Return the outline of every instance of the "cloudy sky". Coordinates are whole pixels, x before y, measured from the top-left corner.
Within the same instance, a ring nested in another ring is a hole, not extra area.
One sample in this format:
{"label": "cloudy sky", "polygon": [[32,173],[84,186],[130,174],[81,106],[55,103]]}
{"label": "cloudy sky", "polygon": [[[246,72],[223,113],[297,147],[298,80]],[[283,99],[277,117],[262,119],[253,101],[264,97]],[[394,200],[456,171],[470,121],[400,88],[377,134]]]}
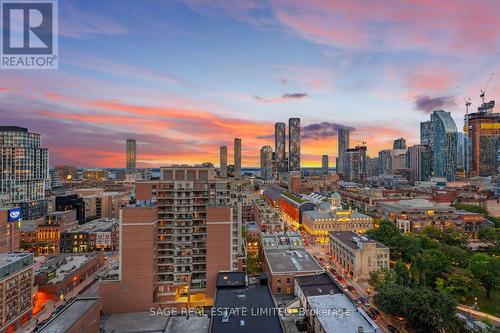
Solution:
{"label": "cloudy sky", "polygon": [[477,109],[480,92],[492,72],[498,73],[488,87],[487,98],[500,98],[500,26],[498,1],[435,1],[413,0],[402,1],[242,0],[170,0],[105,0],[59,0],[59,7],[59,71],[0,71],[0,124],[25,126],[43,135],[44,146],[49,147],[51,165],[70,164],[82,167],[124,167],[125,138],[137,138],[139,166],[150,167],[173,163],[218,162],[219,145],[227,145],[231,153],[233,137],[241,137],[243,142],[243,166],[257,166],[260,146],[273,144],[273,123],[293,117],[302,118],[302,166],[319,166],[324,153],[334,160],[337,147],[336,130],[340,125],[353,128],[351,144],[366,142],[373,157],[381,149],[391,147],[394,138],[404,137],[412,144],[418,142],[419,122],[428,119],[431,110],[442,109],[452,112],[458,128],[463,126],[464,96],[472,98],[472,108]]}

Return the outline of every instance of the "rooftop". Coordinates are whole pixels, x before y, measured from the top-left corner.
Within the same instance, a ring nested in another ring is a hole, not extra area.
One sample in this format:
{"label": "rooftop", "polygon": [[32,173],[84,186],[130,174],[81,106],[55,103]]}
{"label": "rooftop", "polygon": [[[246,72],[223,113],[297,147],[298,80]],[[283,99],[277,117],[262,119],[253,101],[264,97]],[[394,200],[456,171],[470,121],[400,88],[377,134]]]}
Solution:
{"label": "rooftop", "polygon": [[54,317],[44,326],[37,332],[44,333],[62,333],[66,332],[99,300],[98,297],[94,297],[90,298],[78,298],[74,300],[59,313]]}
{"label": "rooftop", "polygon": [[339,219],[344,218],[348,216],[353,219],[371,219],[371,217],[354,210],[333,210],[329,211],[323,210],[316,210],[312,211],[308,211],[304,212],[305,216],[309,217],[309,218],[314,220],[319,219]]}
{"label": "rooftop", "polygon": [[300,276],[295,278],[303,293],[307,296],[312,296],[333,294],[337,294],[342,293],[341,289],[337,285],[330,276],[326,273],[320,273],[322,274],[317,274]]}
{"label": "rooftop", "polygon": [[438,203],[424,199],[417,198],[417,199],[404,200],[400,200],[396,202],[380,202],[379,205],[383,206],[387,206],[402,209],[432,209],[437,210],[435,209],[448,210],[456,210],[448,204]]}
{"label": "rooftop", "polygon": [[233,271],[229,272],[219,272],[217,279],[217,288],[226,287],[244,287],[246,283],[246,276],[245,272],[236,272]]}
{"label": "rooftop", "polygon": [[6,277],[11,276],[20,271],[33,264],[33,255],[30,253],[0,253],[0,280]]}
{"label": "rooftop", "polygon": [[261,241],[263,249],[289,249],[298,247],[301,248],[303,247],[303,242],[301,237],[299,233],[289,232],[285,233],[278,233],[268,234],[266,233],[261,236]]}
{"label": "rooftop", "polygon": [[311,309],[315,312],[318,319],[326,333],[332,333],[359,332],[359,328],[363,328],[363,332],[379,332],[379,328],[369,317],[363,310],[359,309],[343,294],[335,294],[333,295],[325,295],[311,296],[307,298]]}
{"label": "rooftop", "polygon": [[281,196],[282,193],[285,192],[285,189],[275,185],[271,185],[273,186],[267,186],[263,193],[266,196],[273,200],[278,200]]}
{"label": "rooftop", "polygon": [[359,235],[351,231],[330,231],[330,237],[335,237],[336,239],[352,249],[356,251],[362,249],[363,244],[375,244],[377,248],[384,248],[389,249],[386,246],[368,237],[363,235]]}
{"label": "rooftop", "polygon": [[[252,284],[247,287],[221,288],[217,288],[215,299],[215,308],[220,309],[227,308],[225,317],[224,312],[218,313],[217,311],[211,320],[211,333],[223,333],[244,332],[253,333],[257,332],[276,333],[282,333],[283,329],[277,311],[271,311],[276,308],[274,301],[267,285],[256,284]],[[266,314],[255,314],[262,309],[266,309],[270,312]],[[244,314],[242,309],[246,309]]]}
{"label": "rooftop", "polygon": [[74,226],[66,231],[70,232],[102,232],[109,231],[111,230],[113,226],[117,226],[118,224],[118,220],[114,218],[102,218],[104,219],[99,219],[93,220],[84,224]]}
{"label": "rooftop", "polygon": [[36,274],[55,271],[55,274],[52,279],[49,280],[49,283],[56,283],[62,280],[67,276],[77,269],[81,267],[94,258],[100,254],[99,252],[86,254],[76,255],[68,253],[64,253],[57,256],[48,260],[42,264],[40,268],[35,271],[35,275]]}
{"label": "rooftop", "polygon": [[[167,326],[172,317],[167,315],[156,315],[152,316],[150,312],[135,312],[131,313],[115,313],[108,316],[101,316],[101,326],[106,332],[135,333],[164,333]],[[186,321],[185,317],[180,317],[183,319]]]}
{"label": "rooftop", "polygon": [[310,272],[319,273],[324,271],[317,261],[303,248],[296,248],[292,250],[284,249],[265,249],[264,254],[266,261],[267,261],[272,273],[281,273],[290,272],[294,273],[301,272]]}

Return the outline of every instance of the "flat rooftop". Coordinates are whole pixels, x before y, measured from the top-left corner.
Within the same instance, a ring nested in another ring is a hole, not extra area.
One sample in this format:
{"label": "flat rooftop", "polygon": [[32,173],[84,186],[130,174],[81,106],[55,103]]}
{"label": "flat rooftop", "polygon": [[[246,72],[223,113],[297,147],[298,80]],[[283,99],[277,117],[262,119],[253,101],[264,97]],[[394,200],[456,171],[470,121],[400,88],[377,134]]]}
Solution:
{"label": "flat rooftop", "polygon": [[35,272],[35,274],[56,270],[56,275],[47,283],[56,283],[64,279],[68,275],[77,269],[81,267],[91,260],[97,257],[100,253],[94,252],[95,253],[81,254],[81,255],[66,253],[60,254],[56,257],[50,259],[43,263]]}
{"label": "flat rooftop", "polygon": [[[134,312],[132,313],[115,313],[108,316],[101,316],[101,326],[106,332],[125,333],[165,333],[169,320],[173,317],[166,315],[153,315],[149,312]],[[181,319],[185,319],[185,317]]]}
{"label": "flat rooftop", "polygon": [[[211,333],[232,333],[236,332],[249,333],[263,332],[270,333],[282,333],[283,329],[278,315],[278,311],[272,311],[276,309],[273,298],[267,285],[252,284],[247,287],[238,287],[234,288],[230,287],[217,288],[214,307],[217,310],[211,320]],[[223,310],[227,307],[227,322],[223,322]],[[267,314],[257,313],[261,309],[268,310]],[[242,309],[246,309],[245,314]]]}
{"label": "flat rooftop", "polygon": [[442,203],[438,203],[425,199],[417,198],[415,199],[405,200],[401,200],[394,202],[380,202],[379,205],[384,206],[391,207],[399,209],[409,209],[414,210],[429,209],[447,211],[455,211],[455,208],[448,204]]}
{"label": "flat rooftop", "polygon": [[217,278],[217,287],[244,287],[246,282],[246,273],[244,272],[219,272]]}
{"label": "flat rooftop", "polygon": [[342,294],[342,291],[333,280],[327,273],[322,273],[320,274],[315,274],[311,275],[299,276],[295,278],[303,293],[307,296],[312,296],[334,294]]}
{"label": "flat rooftop", "polygon": [[329,233],[330,237],[333,237],[344,244],[350,248],[354,250],[360,250],[363,243],[368,243],[370,244],[375,243],[377,248],[389,248],[384,245],[368,237],[363,235],[359,235],[353,232],[349,231],[332,231]]}
{"label": "flat rooftop", "polygon": [[299,233],[289,232],[285,233],[277,233],[269,234],[265,233],[260,237],[262,238],[261,243],[263,249],[284,249],[299,248],[303,248],[303,242],[301,237]]}
{"label": "flat rooftop", "polygon": [[330,333],[334,333],[357,332],[359,327],[362,327],[364,332],[380,332],[378,326],[369,317],[364,311],[358,308],[343,294],[337,294],[333,295],[325,295],[311,296],[307,298],[309,304],[311,308],[315,313],[325,332]]}
{"label": "flat rooftop", "polygon": [[6,277],[11,276],[24,269],[28,267],[33,265],[33,255],[30,253],[0,253],[0,280]]}
{"label": "flat rooftop", "polygon": [[303,248],[296,248],[292,250],[284,249],[265,249],[264,254],[265,258],[268,263],[272,273],[283,273],[288,272],[292,273],[309,272],[319,273],[324,271],[317,261]]}
{"label": "flat rooftop", "polygon": [[328,211],[322,210],[307,211],[303,214],[314,220],[331,219],[341,219],[347,217],[360,220],[361,219],[371,220],[372,218],[369,216],[353,210],[349,211],[350,210],[345,210],[339,209],[341,210],[332,210]]}
{"label": "flat rooftop", "polygon": [[44,333],[64,333],[68,331],[91,307],[99,301],[99,297],[93,297],[91,298],[77,298],[67,306],[59,313],[54,317],[44,326],[37,332]]}
{"label": "flat rooftop", "polygon": [[104,219],[99,219],[93,220],[84,224],[78,225],[75,226],[67,230],[66,232],[100,232],[109,231],[111,230],[113,226],[118,225],[118,220],[114,218],[102,218]]}

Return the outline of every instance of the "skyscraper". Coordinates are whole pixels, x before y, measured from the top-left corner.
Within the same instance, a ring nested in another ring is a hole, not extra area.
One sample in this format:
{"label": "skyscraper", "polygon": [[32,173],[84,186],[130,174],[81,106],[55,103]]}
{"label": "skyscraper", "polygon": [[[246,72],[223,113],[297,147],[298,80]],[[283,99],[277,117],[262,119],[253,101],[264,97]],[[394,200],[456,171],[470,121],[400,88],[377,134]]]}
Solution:
{"label": "skyscraper", "polygon": [[495,105],[494,100],[481,105],[478,109],[477,113],[468,114],[468,137],[470,141],[470,146],[471,170],[473,175],[485,177],[494,175],[500,172],[500,113],[492,112]]}
{"label": "skyscraper", "polygon": [[127,173],[131,174],[136,172],[136,141],[134,138],[130,138],[126,140],[126,167]]}
{"label": "skyscraper", "polygon": [[32,219],[37,218],[46,213],[47,205],[45,198],[45,184],[49,177],[48,166],[48,149],[42,148],[41,135],[36,133],[28,132],[29,129],[15,126],[0,126],[0,197],[4,197],[3,201],[12,205],[20,205],[22,208],[22,215],[24,219]]}
{"label": "skyscraper", "polygon": [[272,178],[272,147],[270,146],[263,146],[260,151],[260,162],[261,178],[268,179]]}
{"label": "skyscraper", "polygon": [[285,123],[281,122],[275,123],[275,150],[276,170],[278,173],[287,172],[286,158],[286,154],[285,130]]}
{"label": "skyscraper", "polygon": [[235,138],[234,141],[234,178],[239,179],[241,175],[241,138]]}
{"label": "skyscraper", "polygon": [[[156,249],[157,267],[156,271],[158,284],[157,293],[158,302],[168,302],[174,306],[178,304],[185,304],[186,300],[185,293],[189,286],[192,297],[191,302],[192,307],[196,297],[203,306],[205,299],[205,294],[207,283],[207,263],[208,250],[206,245],[207,237],[207,212],[210,206],[221,207],[229,204],[229,193],[228,180],[215,178],[215,169],[209,166],[197,165],[193,166],[179,165],[160,167],[160,181],[136,183],[136,199],[138,203],[150,201],[156,199],[157,211],[157,245]],[[236,253],[230,253],[231,261],[236,261]],[[232,229],[237,233],[241,226]],[[182,293],[184,297],[178,296]],[[232,266],[232,262],[227,263]]]}
{"label": "skyscraper", "polygon": [[395,140],[394,139],[393,148],[394,149],[405,149],[407,148],[406,144],[406,140],[403,138],[399,138]]}
{"label": "skyscraper", "polygon": [[415,145],[408,148],[407,153],[407,166],[410,171],[410,180],[413,184],[416,181],[427,181],[430,179],[431,171],[431,151],[429,146],[425,145]]}
{"label": "skyscraper", "polygon": [[457,168],[463,170],[465,170],[466,162],[466,150],[465,143],[466,145],[465,134],[462,132],[458,132],[457,135],[457,159],[456,157],[457,164]]}
{"label": "skyscraper", "polygon": [[338,131],[338,149],[337,162],[336,169],[338,174],[342,174],[344,167],[343,169],[344,157],[345,152],[350,146],[350,130],[347,128],[339,128]]}
{"label": "skyscraper", "polygon": [[431,124],[432,138],[431,147],[433,160],[432,167],[435,176],[445,178],[449,181],[455,180],[456,171],[457,127],[450,113],[442,110],[432,112],[431,117]]}
{"label": "skyscraper", "polygon": [[290,118],[289,121],[289,168],[288,168],[290,172],[295,171],[300,171],[300,167],[301,160],[300,162],[301,154],[300,148],[301,142],[301,137],[300,118]]}
{"label": "skyscraper", "polygon": [[329,164],[328,155],[322,155],[322,173],[323,173],[327,174],[329,169]]}
{"label": "skyscraper", "polygon": [[367,154],[366,156],[367,146],[357,146],[354,148],[350,148],[346,149],[344,159],[344,165],[343,176],[346,181],[358,182],[362,182],[366,180],[367,174]]}
{"label": "skyscraper", "polygon": [[390,149],[386,149],[381,151],[380,151],[378,155],[378,171],[380,175],[387,175],[392,173],[392,150]]}
{"label": "skyscraper", "polygon": [[420,144],[423,145],[431,145],[432,138],[431,121],[420,122]]}
{"label": "skyscraper", "polygon": [[227,178],[227,146],[221,146],[220,149],[220,177],[223,178]]}

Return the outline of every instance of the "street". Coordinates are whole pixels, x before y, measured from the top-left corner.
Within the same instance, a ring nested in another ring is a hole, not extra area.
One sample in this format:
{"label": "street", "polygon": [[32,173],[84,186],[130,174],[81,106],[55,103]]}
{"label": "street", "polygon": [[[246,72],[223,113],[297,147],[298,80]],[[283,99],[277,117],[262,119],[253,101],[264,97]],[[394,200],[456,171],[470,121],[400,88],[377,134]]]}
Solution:
{"label": "street", "polygon": [[[311,254],[330,275],[342,288],[344,292],[358,307],[363,309],[368,314],[371,309],[376,309],[372,301],[372,295],[366,291],[369,286],[367,282],[360,283],[351,279],[345,274],[340,266],[333,260],[331,260],[328,251],[328,246],[325,244],[320,245],[315,243],[313,239],[308,235],[303,235],[303,238],[306,250]],[[389,324],[399,329],[400,325],[395,325],[387,320],[382,312],[373,319],[383,332],[390,332],[388,328]],[[356,302],[359,298],[368,300],[367,305],[360,301]]]}

